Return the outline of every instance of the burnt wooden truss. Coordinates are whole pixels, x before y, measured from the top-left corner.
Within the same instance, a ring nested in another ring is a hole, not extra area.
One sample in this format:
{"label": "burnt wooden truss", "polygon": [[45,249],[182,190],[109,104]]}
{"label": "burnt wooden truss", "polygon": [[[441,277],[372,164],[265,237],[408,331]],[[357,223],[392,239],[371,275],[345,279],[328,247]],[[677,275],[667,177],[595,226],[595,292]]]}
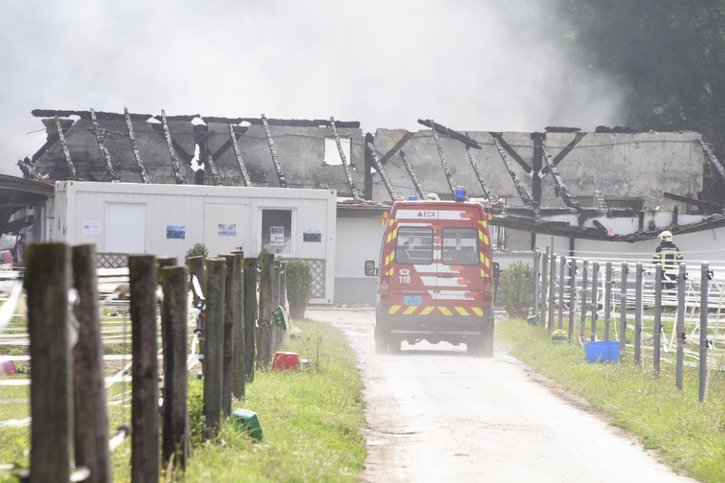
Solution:
{"label": "burnt wooden truss", "polygon": [[[25,178],[44,182],[49,174],[39,173],[35,162],[53,146],[59,143],[62,156],[54,167],[57,179],[84,179],[69,151],[66,135],[77,118],[90,121],[93,136],[106,181],[123,181],[119,176],[115,156],[102,122],[123,121],[126,130],[120,134],[130,143],[133,157],[132,171],[137,172],[142,183],[160,182],[148,168],[138,146],[134,123],[147,122],[163,140],[172,177],[165,182],[188,183],[189,165],[194,156],[178,142],[169,126],[170,121],[192,123],[196,146],[202,149],[197,155],[204,164],[207,183],[216,185],[227,184],[228,171],[222,173],[216,163],[225,153],[233,151],[235,163],[232,167],[240,179],[234,183],[254,187],[260,178],[245,160],[238,142],[248,129],[244,124],[263,128],[277,184],[283,188],[290,186],[270,127],[281,126],[300,128],[330,128],[341,160],[341,170],[352,197],[346,206],[377,209],[388,204],[372,203],[372,172],[377,172],[391,202],[402,198],[385,169],[388,162],[399,159],[417,195],[423,198],[426,193],[411,161],[403,148],[415,135],[407,130],[389,151],[380,154],[375,150],[373,134],[366,134],[362,148],[365,152],[365,192],[359,189],[353,176],[354,167],[343,149],[339,129],[360,129],[360,122],[340,121],[333,118],[308,120],[267,118],[263,113],[259,118],[201,116],[197,114],[169,116],[162,110],[159,115],[131,113],[125,107],[122,113],[95,111],[36,109],[31,114],[44,119],[48,132],[47,142],[31,157],[17,162]],[[556,154],[551,153],[546,144],[544,133],[532,133],[533,157],[528,161],[498,132],[487,132],[523,205],[518,207],[506,206],[477,162],[475,152],[483,146],[470,136],[429,119],[419,119],[418,123],[429,129],[440,163],[441,173],[452,194],[459,183],[471,180],[454,179],[441,138],[445,137],[461,143],[484,198],[481,202],[495,215],[492,224],[536,233],[575,238],[630,242],[652,238],[665,227],[649,228],[643,226],[644,212],[628,208],[609,208],[603,202],[594,207],[584,207],[568,187],[558,166],[587,135],[575,128],[546,128],[554,132],[572,132],[574,138]],[[673,214],[672,221],[666,228],[676,234],[725,226],[725,212],[719,204],[674,193],[664,193],[665,198],[697,208],[704,214],[701,222],[679,225],[677,209]],[[615,217],[639,217],[640,224],[638,232],[628,235],[617,235],[605,227],[601,220]],[[563,201],[564,207],[542,207],[542,178],[551,176],[555,192]],[[705,143],[699,140],[705,159],[718,180],[725,187],[725,169]],[[223,143],[213,152],[209,151],[206,141],[211,123],[224,125]],[[573,215],[575,222],[551,221],[556,215]],[[524,183],[519,174],[522,170],[532,181]],[[439,193],[442,198],[448,193]]]}

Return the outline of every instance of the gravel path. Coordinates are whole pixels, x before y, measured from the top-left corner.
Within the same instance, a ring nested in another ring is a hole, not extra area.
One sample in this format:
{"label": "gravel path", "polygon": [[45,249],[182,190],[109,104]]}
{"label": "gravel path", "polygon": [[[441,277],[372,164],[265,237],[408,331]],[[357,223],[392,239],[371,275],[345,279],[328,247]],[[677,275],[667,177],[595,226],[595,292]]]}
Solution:
{"label": "gravel path", "polygon": [[412,347],[404,346],[401,355],[376,355],[373,346],[374,311],[362,309],[307,310],[309,318],[330,323],[344,330],[356,351],[364,379],[368,426],[367,431],[368,456],[363,476],[366,481],[607,481],[667,482],[689,480],[675,474],[624,432],[610,426],[597,416],[558,396],[543,384],[536,382],[524,365],[499,351],[492,360],[467,357],[464,346],[420,343]]}

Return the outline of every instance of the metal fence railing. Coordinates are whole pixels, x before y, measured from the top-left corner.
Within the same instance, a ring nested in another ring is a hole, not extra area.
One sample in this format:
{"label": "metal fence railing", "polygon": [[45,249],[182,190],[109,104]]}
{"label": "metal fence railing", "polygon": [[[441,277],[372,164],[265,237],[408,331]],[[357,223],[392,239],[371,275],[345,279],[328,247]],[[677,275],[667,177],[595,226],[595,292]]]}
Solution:
{"label": "metal fence railing", "polygon": [[664,266],[655,262],[645,254],[630,256],[624,262],[614,256],[568,257],[550,253],[548,249],[534,251],[534,267],[535,285],[532,315],[538,317],[545,328],[565,330],[570,342],[583,345],[588,341],[606,340],[619,341],[620,358],[631,357],[636,365],[651,365],[654,372],[659,373],[663,362],[672,362],[675,366],[677,388],[683,388],[683,368],[689,366],[698,367],[699,401],[705,400],[709,371],[724,369],[725,361],[725,264],[710,264],[703,261],[673,262]]}

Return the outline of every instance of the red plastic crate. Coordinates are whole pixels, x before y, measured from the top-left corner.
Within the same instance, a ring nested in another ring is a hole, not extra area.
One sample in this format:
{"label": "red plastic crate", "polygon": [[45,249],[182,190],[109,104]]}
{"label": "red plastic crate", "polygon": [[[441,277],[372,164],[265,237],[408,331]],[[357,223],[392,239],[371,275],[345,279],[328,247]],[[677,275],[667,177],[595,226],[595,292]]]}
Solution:
{"label": "red plastic crate", "polygon": [[272,367],[273,370],[298,370],[300,367],[300,359],[298,354],[293,352],[276,352],[274,355]]}

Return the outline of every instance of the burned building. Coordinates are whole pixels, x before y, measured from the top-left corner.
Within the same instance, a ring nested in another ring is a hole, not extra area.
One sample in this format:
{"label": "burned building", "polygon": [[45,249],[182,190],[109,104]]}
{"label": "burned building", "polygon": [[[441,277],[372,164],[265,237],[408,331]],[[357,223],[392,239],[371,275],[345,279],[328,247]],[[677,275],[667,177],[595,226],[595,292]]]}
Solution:
{"label": "burned building", "polygon": [[25,177],[40,180],[76,180],[144,183],[335,189],[338,196],[338,243],[345,244],[336,253],[336,294],[369,291],[375,282],[363,279],[361,259],[378,257],[381,216],[393,199],[435,193],[443,199],[450,199],[454,187],[462,186],[493,213],[497,248],[509,252],[532,249],[539,234],[558,237],[573,251],[576,239],[597,242],[632,242],[652,239],[664,228],[681,233],[715,228],[725,223],[722,207],[702,200],[704,167],[708,164],[720,182],[725,182],[724,169],[695,132],[634,132],[624,129],[598,129],[592,133],[573,128],[548,128],[541,132],[457,131],[428,119],[420,119],[421,130],[381,129],[365,134],[358,122],[329,119],[291,120],[256,117],[227,118],[202,115],[141,114],[122,112],[35,110],[32,114],[42,119],[47,131],[47,142],[32,156],[18,163]]}

